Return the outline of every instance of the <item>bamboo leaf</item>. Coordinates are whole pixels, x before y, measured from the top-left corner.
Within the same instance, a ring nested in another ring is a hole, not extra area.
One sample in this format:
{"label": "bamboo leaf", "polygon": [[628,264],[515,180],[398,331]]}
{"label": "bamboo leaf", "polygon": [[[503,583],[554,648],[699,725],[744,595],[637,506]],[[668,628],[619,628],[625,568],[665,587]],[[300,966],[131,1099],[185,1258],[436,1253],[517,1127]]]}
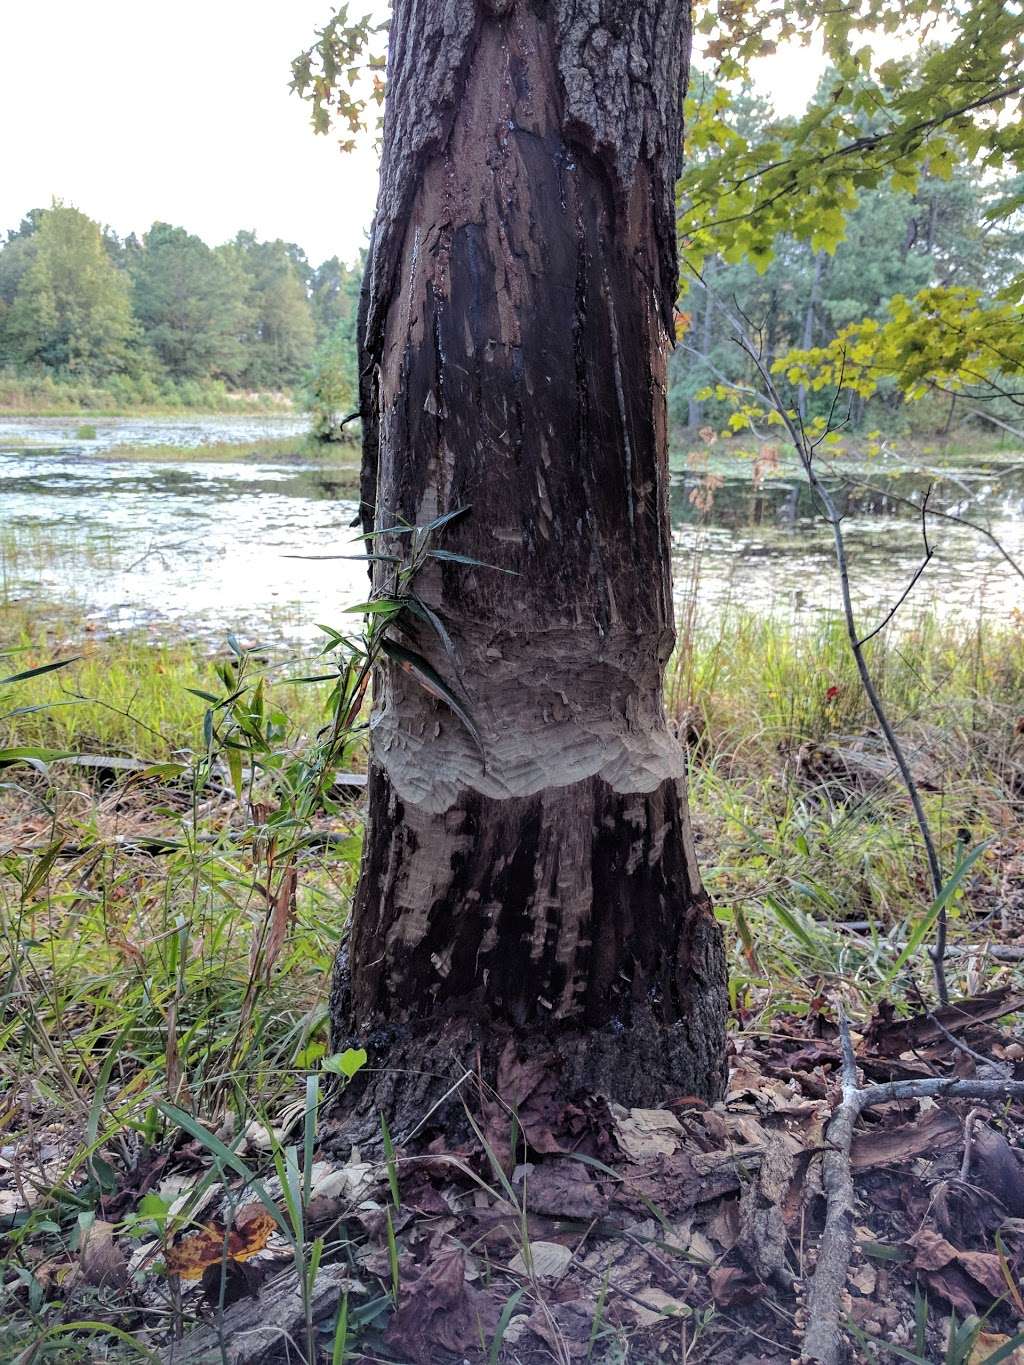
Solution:
{"label": "bamboo leaf", "polygon": [[22,681],[48,673],[65,668],[79,660],[84,656],[75,656],[68,659],[49,663],[14,674],[0,680],[0,686]]}
{"label": "bamboo leaf", "polygon": [[471,735],[483,754],[483,744],[478,728],[463,705],[436,671],[422,656],[399,645],[393,641],[384,638],[381,643],[381,650],[402,668],[413,676],[428,693],[446,704]]}

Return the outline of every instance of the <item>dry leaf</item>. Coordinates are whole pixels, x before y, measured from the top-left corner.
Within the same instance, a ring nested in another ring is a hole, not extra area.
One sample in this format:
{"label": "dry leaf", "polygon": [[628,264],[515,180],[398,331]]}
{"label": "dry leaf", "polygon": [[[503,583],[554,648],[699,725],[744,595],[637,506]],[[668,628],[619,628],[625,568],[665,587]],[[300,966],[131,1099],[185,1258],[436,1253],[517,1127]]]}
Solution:
{"label": "dry leaf", "polygon": [[962,1123],[953,1111],[935,1108],[911,1122],[892,1128],[878,1127],[854,1135],[851,1151],[851,1165],[858,1171],[885,1165],[899,1163],[921,1155],[932,1155],[961,1143],[963,1134]]}
{"label": "dry leaf", "polygon": [[570,1249],[555,1243],[538,1241],[530,1243],[530,1263],[529,1267],[522,1252],[518,1253],[509,1264],[509,1269],[513,1272],[524,1276],[532,1274],[537,1280],[550,1282],[557,1281],[564,1274],[572,1259],[572,1253]]}
{"label": "dry leaf", "polygon": [[666,1316],[690,1317],[692,1309],[684,1302],[671,1296],[654,1285],[642,1289],[637,1296],[647,1307],[643,1307],[634,1299],[627,1300],[625,1307],[644,1328],[666,1320]]}
{"label": "dry leaf", "polygon": [[266,1249],[270,1237],[277,1225],[269,1210],[261,1204],[250,1204],[239,1211],[231,1228],[227,1230],[213,1221],[199,1231],[188,1235],[175,1246],[168,1249],[165,1258],[167,1273],[186,1280],[198,1280],[209,1267],[218,1265],[225,1261],[245,1262]]}
{"label": "dry leaf", "polygon": [[632,1159],[639,1162],[651,1159],[659,1155],[670,1155],[678,1149],[685,1135],[681,1125],[674,1114],[666,1110],[630,1109],[627,1114],[613,1112],[616,1139],[622,1150]]}
{"label": "dry leaf", "polygon": [[877,1272],[871,1264],[864,1263],[849,1272],[848,1281],[862,1296],[869,1297],[874,1294],[877,1286]]}
{"label": "dry leaf", "polygon": [[264,970],[268,977],[280,953],[286,938],[288,926],[295,913],[298,881],[298,874],[294,865],[290,864],[285,870],[273,903],[269,929],[264,954]]}
{"label": "dry leaf", "polygon": [[97,1219],[85,1231],[80,1251],[79,1268],[82,1280],[89,1285],[96,1286],[119,1282],[125,1278],[127,1267],[126,1259],[121,1249],[114,1241],[115,1224]]}
{"label": "dry leaf", "polygon": [[[1011,1338],[1007,1335],[981,1332],[976,1337],[968,1365],[982,1365],[994,1353],[1007,1345]],[[1024,1347],[1019,1346],[1002,1358],[1006,1365],[1024,1365]]]}

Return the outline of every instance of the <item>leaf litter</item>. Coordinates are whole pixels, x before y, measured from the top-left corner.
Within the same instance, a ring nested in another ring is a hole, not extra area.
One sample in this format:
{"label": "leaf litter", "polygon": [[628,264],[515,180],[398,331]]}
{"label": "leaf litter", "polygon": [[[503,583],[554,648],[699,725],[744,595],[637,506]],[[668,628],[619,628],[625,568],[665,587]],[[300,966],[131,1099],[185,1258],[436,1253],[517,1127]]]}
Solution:
{"label": "leaf litter", "polygon": [[[479,1100],[473,1134],[456,1151],[425,1129],[409,1152],[336,1155],[337,1132],[325,1122],[297,1208],[281,1163],[272,1174],[265,1147],[280,1156],[291,1119],[269,1115],[259,1142],[243,1127],[246,1179],[185,1132],[171,1152],[138,1152],[131,1171],[111,1146],[95,1153],[113,1179],[97,1213],[64,1255],[46,1257],[22,1247],[25,1274],[5,1287],[12,1299],[61,1296],[68,1311],[101,1323],[134,1323],[134,1336],[156,1359],[186,1365],[228,1339],[232,1365],[330,1358],[344,1312],[345,1360],[415,1365],[462,1361],[732,1361],[763,1365],[799,1360],[824,1208],[821,1161],[841,1083],[837,1029],[824,1006],[733,1039],[728,1097],[711,1108],[680,1097],[661,1110],[624,1109],[596,1096],[561,1096],[549,1058],[502,1057],[497,1090]],[[965,1344],[959,1363],[1023,1359],[1015,1339],[1024,1315],[1024,1103],[924,1098],[883,1104],[862,1114],[849,1154],[856,1185],[856,1227],[841,1312],[853,1359],[947,1360],[954,1335]],[[869,1077],[971,1076],[995,1067],[1014,1079],[1023,1071],[1018,1038],[996,1022],[1024,1002],[1006,988],[902,1019],[882,1006],[860,1034],[855,1061]],[[55,1199],[54,1182],[72,1148],[70,1132],[35,1135],[33,1148],[4,1148],[0,1163],[0,1215],[8,1234]]]}

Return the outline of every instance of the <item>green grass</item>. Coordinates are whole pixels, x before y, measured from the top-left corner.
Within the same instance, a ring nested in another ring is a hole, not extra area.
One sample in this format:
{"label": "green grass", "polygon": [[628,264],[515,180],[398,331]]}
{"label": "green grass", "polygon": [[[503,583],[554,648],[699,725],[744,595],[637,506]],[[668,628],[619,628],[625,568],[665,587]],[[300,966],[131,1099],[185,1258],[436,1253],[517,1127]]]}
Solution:
{"label": "green grass", "polygon": [[43,373],[32,375],[16,374],[9,370],[0,370],[0,415],[24,417],[74,416],[80,414],[99,416],[179,415],[183,412],[222,413],[288,413],[294,409],[294,398],[289,394],[232,391],[221,382],[174,381],[143,377],[113,376],[102,382],[80,380]]}
{"label": "green grass", "polygon": [[315,464],[318,468],[351,476],[354,485],[358,483],[360,458],[358,447],[353,443],[323,445],[310,436],[298,435],[283,437],[268,437],[242,442],[213,442],[191,447],[171,444],[116,446],[102,453],[102,458],[121,461],[180,462],[277,463],[292,463]]}
{"label": "green grass", "polygon": [[[37,612],[0,607],[4,676],[78,654],[69,667],[0,688],[0,747],[133,755],[155,766],[144,774],[99,774],[62,760],[0,771],[0,1089],[5,1143],[26,1157],[49,1150],[39,1203],[17,1217],[7,1243],[8,1279],[25,1252],[61,1257],[76,1244],[80,1217],[117,1192],[128,1153],[167,1144],[177,1128],[169,1104],[224,1133],[301,1108],[307,1076],[328,1053],[326,983],[355,882],[360,844],[357,808],[340,799],[303,814],[302,776],[318,730],[329,717],[329,684],[294,682],[325,667],[275,649],[243,664],[251,672],[233,733],[243,736],[259,699],[264,768],[254,790],[214,733],[215,763],[208,764],[204,693],[223,697],[240,669],[231,651],[186,639],[96,638],[70,610],[41,624]],[[840,990],[861,1012],[882,997],[930,987],[922,954],[890,982],[892,963],[931,899],[915,830],[899,786],[832,779],[809,760],[866,735],[871,725],[841,630],[827,621],[801,631],[779,621],[736,612],[684,643],[667,683],[668,714],[691,743],[691,805],[704,875],[728,934],[736,1028],[765,1029],[778,1012],[803,1013],[822,992]],[[1024,710],[1024,638],[1020,629],[948,624],[929,617],[908,632],[872,642],[872,663],[900,730],[940,788],[925,795],[949,872],[964,829],[971,844],[993,841],[952,906],[953,948],[990,936],[975,920],[998,906],[1009,857],[1019,852],[1024,746],[1016,725]],[[62,1322],[60,1297],[20,1295],[10,1310],[10,1340],[23,1350]],[[989,986],[1012,969],[989,962],[974,969],[973,986]],[[967,987],[968,957],[951,958],[952,991]],[[280,899],[289,862],[298,874],[294,905]],[[77,1357],[62,1337],[63,1359],[89,1359],[84,1336]],[[836,926],[851,919],[869,926],[854,935]],[[159,855],[142,851],[153,838],[165,841]]]}

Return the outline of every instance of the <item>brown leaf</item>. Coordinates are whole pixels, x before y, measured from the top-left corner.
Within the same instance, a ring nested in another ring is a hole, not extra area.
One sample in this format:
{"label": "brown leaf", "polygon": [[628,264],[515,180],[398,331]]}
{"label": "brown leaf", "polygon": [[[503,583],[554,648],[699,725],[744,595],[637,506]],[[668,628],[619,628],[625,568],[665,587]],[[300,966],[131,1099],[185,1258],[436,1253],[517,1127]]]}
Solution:
{"label": "brown leaf", "polygon": [[727,1308],[739,1303],[748,1302],[759,1292],[763,1292],[752,1276],[746,1270],[736,1267],[715,1267],[708,1274],[715,1303],[720,1307]]}
{"label": "brown leaf", "polygon": [[856,1171],[898,1163],[925,1154],[932,1154],[958,1145],[962,1140],[962,1123],[952,1111],[936,1107],[911,1122],[892,1128],[881,1126],[855,1134],[851,1150],[851,1164]]}
{"label": "brown leaf", "polygon": [[912,1265],[914,1269],[929,1270],[937,1270],[953,1262],[958,1254],[956,1248],[932,1228],[926,1225],[918,1230],[916,1234],[909,1239],[909,1245],[916,1251]]}
{"label": "brown leaf", "polygon": [[912,1268],[925,1272],[929,1284],[960,1311],[972,1311],[980,1303],[986,1304],[1003,1296],[1007,1288],[998,1256],[992,1253],[959,1250],[932,1228],[925,1225],[908,1242],[916,1250]]}
{"label": "brown leaf", "polygon": [[955,1034],[980,1023],[991,1021],[1024,1008],[1024,994],[1007,986],[956,1001],[929,1012],[916,1014],[907,1019],[895,1020],[892,1005],[884,1002],[863,1036],[866,1049],[877,1054],[894,1056],[942,1041],[948,1042],[943,1031]]}
{"label": "brown leaf", "polygon": [[115,1228],[114,1224],[97,1219],[92,1223],[84,1234],[80,1252],[79,1269],[81,1278],[87,1285],[96,1286],[124,1281],[127,1273],[127,1262],[123,1252],[113,1239]]}
{"label": "brown leaf", "polygon": [[536,1164],[526,1177],[524,1195],[528,1212],[559,1218],[589,1218],[601,1217],[606,1213],[609,1201],[598,1183],[581,1163],[568,1157],[555,1156]]}
{"label": "brown leaf", "polygon": [[999,1200],[1012,1217],[1024,1217],[1024,1172],[1014,1150],[1004,1136],[995,1130],[978,1124],[974,1129],[973,1151],[970,1175],[971,1182],[982,1187]]}
{"label": "brown leaf", "polygon": [[298,880],[298,873],[294,864],[289,864],[283,874],[273,903],[269,929],[264,952],[264,972],[269,975],[280,953],[285,941],[289,924],[295,914]]}
{"label": "brown leaf", "polygon": [[185,1280],[199,1279],[208,1268],[226,1261],[245,1262],[266,1249],[271,1235],[277,1225],[269,1210],[262,1205],[253,1203],[238,1211],[231,1229],[227,1229],[215,1222],[208,1223],[200,1230],[186,1236],[175,1246],[168,1249],[165,1255],[165,1262],[168,1273]]}
{"label": "brown leaf", "polygon": [[940,1295],[959,1313],[965,1317],[976,1312],[976,1292],[971,1280],[953,1263],[942,1269],[928,1273],[925,1277],[929,1291]]}
{"label": "brown leaf", "polygon": [[614,1126],[616,1139],[621,1149],[634,1161],[642,1162],[660,1154],[671,1155],[680,1147],[685,1135],[679,1120],[671,1111],[640,1109],[614,1113]]}
{"label": "brown leaf", "polygon": [[1003,1275],[999,1257],[993,1253],[970,1251],[958,1252],[958,1264],[995,1299],[1000,1298],[1007,1293],[1007,1285]]}
{"label": "brown leaf", "polygon": [[[1011,1340],[1010,1336],[982,1331],[978,1333],[974,1343],[968,1365],[983,1365],[986,1360],[997,1351],[1006,1346]],[[1007,1365],[1024,1365],[1024,1347],[1019,1346],[1002,1358]]]}
{"label": "brown leaf", "polygon": [[434,1365],[443,1350],[462,1356],[479,1347],[481,1327],[488,1336],[494,1329],[498,1311],[491,1315],[489,1301],[465,1281],[465,1254],[454,1248],[431,1255],[427,1263],[413,1279],[403,1274],[401,1303],[388,1328],[385,1340],[414,1365]]}

